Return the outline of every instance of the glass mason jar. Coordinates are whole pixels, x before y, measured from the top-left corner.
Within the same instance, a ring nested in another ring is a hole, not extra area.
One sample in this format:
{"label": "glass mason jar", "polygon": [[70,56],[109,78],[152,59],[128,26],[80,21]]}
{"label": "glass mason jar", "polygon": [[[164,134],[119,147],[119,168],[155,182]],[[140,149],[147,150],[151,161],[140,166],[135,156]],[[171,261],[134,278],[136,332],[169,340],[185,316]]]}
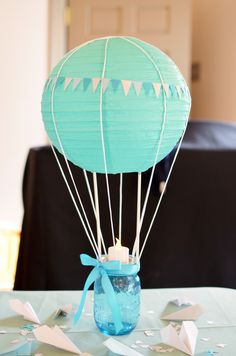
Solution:
{"label": "glass mason jar", "polygon": [[107,273],[114,291],[121,318],[122,326],[123,326],[119,332],[116,332],[116,330],[112,315],[112,311],[102,285],[102,277],[97,278],[94,284],[94,318],[97,326],[101,332],[107,335],[122,335],[130,333],[136,326],[139,318],[140,310],[140,293],[141,289],[139,276],[137,274],[125,275],[120,271],[116,273],[107,271]]}

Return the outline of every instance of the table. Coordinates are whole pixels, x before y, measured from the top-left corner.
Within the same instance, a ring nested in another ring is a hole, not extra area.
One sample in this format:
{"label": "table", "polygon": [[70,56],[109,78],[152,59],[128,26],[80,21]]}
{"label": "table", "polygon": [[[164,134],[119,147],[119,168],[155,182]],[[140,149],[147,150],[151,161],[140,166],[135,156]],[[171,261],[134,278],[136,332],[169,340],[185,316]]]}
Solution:
{"label": "table", "polygon": [[[130,346],[138,340],[142,341],[144,345],[156,344],[160,342],[160,329],[169,322],[160,321],[160,315],[166,306],[167,302],[176,297],[186,296],[203,307],[206,311],[196,322],[199,332],[195,356],[209,355],[208,350],[214,350],[220,352],[216,355],[221,355],[234,356],[236,353],[236,290],[220,288],[205,288],[157,289],[150,289],[142,290],[142,295],[141,316],[137,328],[129,335],[117,337],[120,342]],[[42,323],[49,325],[53,325],[52,316],[57,308],[69,303],[78,304],[81,295],[81,291],[56,291],[32,292],[17,291],[13,292],[0,292],[0,330],[5,330],[7,334],[0,334],[0,351],[9,344],[12,339],[20,339],[24,341],[26,337],[19,335],[19,328],[28,322],[21,317],[14,314],[8,307],[8,300],[14,298],[18,298],[22,301],[28,301],[32,304]],[[114,355],[101,344],[107,337],[100,333],[97,329],[93,320],[92,311],[93,295],[91,290],[87,296],[86,302],[83,314],[77,326],[67,331],[67,334],[70,338],[82,351],[86,351],[91,353],[96,356]],[[22,355],[26,356],[38,353],[45,355],[73,355],[50,346],[30,341],[18,352],[3,353],[8,356]],[[143,355],[155,356],[159,354],[146,348],[140,347],[136,350]],[[184,354],[176,350],[167,354],[173,356],[180,356]],[[145,336],[144,330],[152,330],[155,336]],[[228,344],[223,348],[219,348],[215,346],[219,343]],[[202,341],[201,338],[209,338],[209,341]]]}

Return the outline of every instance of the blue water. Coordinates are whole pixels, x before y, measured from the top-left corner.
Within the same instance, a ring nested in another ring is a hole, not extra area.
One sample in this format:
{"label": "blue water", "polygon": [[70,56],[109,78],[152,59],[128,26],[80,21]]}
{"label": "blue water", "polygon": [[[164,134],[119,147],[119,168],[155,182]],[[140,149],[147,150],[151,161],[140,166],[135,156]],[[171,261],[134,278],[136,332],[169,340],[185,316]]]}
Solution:
{"label": "blue water", "polygon": [[101,332],[107,335],[121,335],[127,334],[131,332],[136,326],[139,318],[140,310],[140,281],[138,275],[133,275],[131,276],[109,276],[115,292],[117,300],[120,310],[123,327],[118,334],[116,334],[115,327],[112,318],[112,313],[105,294],[101,284],[101,280],[100,278],[95,282],[94,289],[94,318],[97,326]]}

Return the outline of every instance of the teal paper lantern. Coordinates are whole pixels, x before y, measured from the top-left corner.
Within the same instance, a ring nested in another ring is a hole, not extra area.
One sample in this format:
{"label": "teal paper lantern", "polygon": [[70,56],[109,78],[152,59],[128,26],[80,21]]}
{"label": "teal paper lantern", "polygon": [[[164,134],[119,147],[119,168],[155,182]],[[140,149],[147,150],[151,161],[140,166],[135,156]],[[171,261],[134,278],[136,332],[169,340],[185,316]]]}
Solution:
{"label": "teal paper lantern", "polygon": [[49,137],[55,147],[76,165],[88,171],[102,173],[114,173],[143,172],[165,157],[175,146],[185,130],[190,110],[191,100],[188,88],[183,77],[177,67],[169,57],[157,48],[136,38],[128,37],[108,37],[93,40],[69,52],[56,66],[52,71],[45,85],[42,101],[42,112],[44,124]]}

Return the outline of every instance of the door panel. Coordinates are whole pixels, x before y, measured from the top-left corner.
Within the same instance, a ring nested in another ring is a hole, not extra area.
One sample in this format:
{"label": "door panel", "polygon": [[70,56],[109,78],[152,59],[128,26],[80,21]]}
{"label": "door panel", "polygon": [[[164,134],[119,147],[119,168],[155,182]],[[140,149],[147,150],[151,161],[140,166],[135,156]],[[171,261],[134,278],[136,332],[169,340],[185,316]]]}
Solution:
{"label": "door panel", "polygon": [[165,52],[176,62],[188,83],[190,82],[191,46],[191,0],[98,0],[70,0],[71,16],[71,21],[69,29],[69,39],[68,44],[70,50],[82,43],[97,37],[125,35],[134,36],[153,44],[161,49]]}

